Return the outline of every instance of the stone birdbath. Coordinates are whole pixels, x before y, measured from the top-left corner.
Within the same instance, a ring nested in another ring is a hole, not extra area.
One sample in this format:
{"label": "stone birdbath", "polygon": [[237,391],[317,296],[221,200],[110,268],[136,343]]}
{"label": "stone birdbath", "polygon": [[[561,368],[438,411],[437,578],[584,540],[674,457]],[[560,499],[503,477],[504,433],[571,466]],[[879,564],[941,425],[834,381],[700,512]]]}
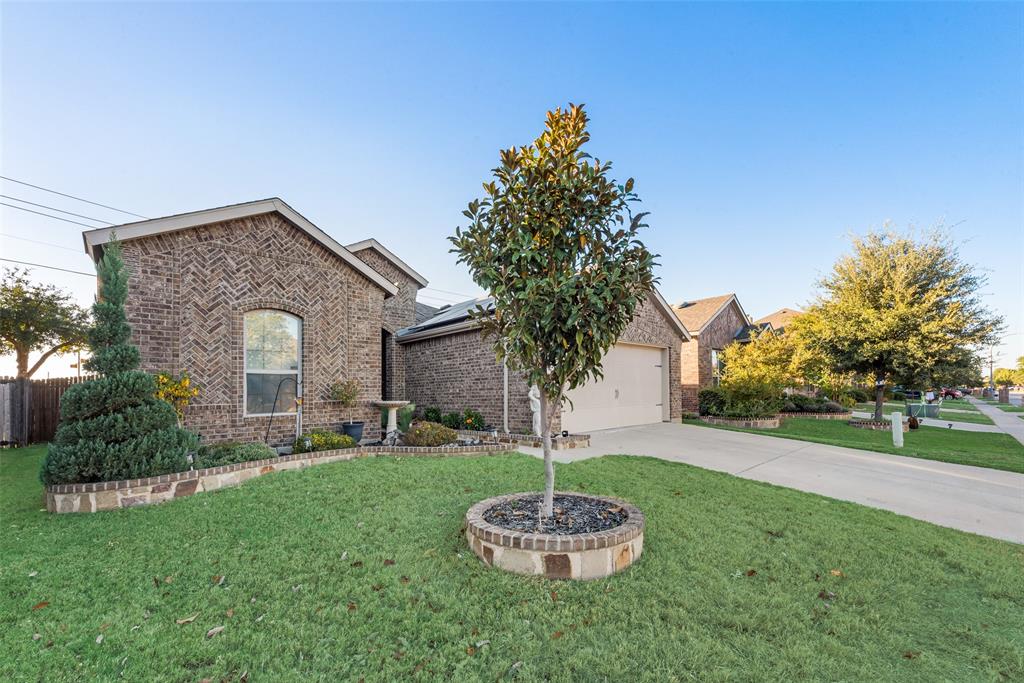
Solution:
{"label": "stone birdbath", "polygon": [[397,414],[398,409],[408,405],[410,402],[406,400],[379,400],[371,402],[375,405],[388,410],[388,418],[386,430],[386,435],[382,442],[386,445],[393,446],[397,444],[399,435],[398,431]]}

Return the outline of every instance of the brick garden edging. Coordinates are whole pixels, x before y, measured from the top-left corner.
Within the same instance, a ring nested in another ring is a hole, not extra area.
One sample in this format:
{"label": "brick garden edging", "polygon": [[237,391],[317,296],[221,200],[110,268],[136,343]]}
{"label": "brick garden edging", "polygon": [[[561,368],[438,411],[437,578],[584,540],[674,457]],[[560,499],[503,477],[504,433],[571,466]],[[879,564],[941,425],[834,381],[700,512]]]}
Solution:
{"label": "brick garden edging", "polygon": [[774,429],[780,427],[780,415],[760,418],[731,418],[715,416],[700,416],[699,419],[704,422],[710,424],[716,424],[735,427],[758,429]]}
{"label": "brick garden edging", "polygon": [[[542,437],[531,434],[509,433],[497,432],[498,442],[513,447],[524,446],[538,448],[542,448]],[[564,437],[560,435],[552,437],[551,442],[552,450],[560,450],[590,447],[590,434],[571,434]],[[494,439],[494,432],[473,430],[457,430],[460,436],[485,440]]]}
{"label": "brick garden edging", "polygon": [[[854,418],[848,421],[848,425],[857,428],[879,431],[891,431],[891,420],[883,420],[879,421],[875,420]],[[901,423],[903,432],[909,432],[909,421],[902,421]]]}
{"label": "brick garden edging", "polygon": [[644,515],[636,506],[615,498],[568,492],[555,492],[555,495],[571,495],[591,498],[622,507],[627,513],[627,520],[619,526],[601,532],[572,535],[553,535],[514,531],[487,522],[482,515],[495,505],[508,500],[536,494],[526,493],[510,494],[487,499],[472,506],[466,513],[466,538],[474,553],[485,563],[513,573],[528,575],[539,575],[554,579],[594,579],[606,577],[625,569],[639,559],[642,553],[645,523]]}
{"label": "brick garden edging", "polygon": [[47,511],[56,513],[91,512],[155,504],[201,492],[236,486],[250,479],[277,471],[300,469],[319,464],[349,460],[374,455],[464,455],[503,452],[509,449],[504,444],[485,444],[477,446],[399,447],[367,446],[297,454],[144,478],[106,482],[50,485],[45,489]]}
{"label": "brick garden edging", "polygon": [[852,417],[852,412],[827,413],[795,412],[782,412],[777,415],[781,418],[804,418],[820,420],[850,420]]}

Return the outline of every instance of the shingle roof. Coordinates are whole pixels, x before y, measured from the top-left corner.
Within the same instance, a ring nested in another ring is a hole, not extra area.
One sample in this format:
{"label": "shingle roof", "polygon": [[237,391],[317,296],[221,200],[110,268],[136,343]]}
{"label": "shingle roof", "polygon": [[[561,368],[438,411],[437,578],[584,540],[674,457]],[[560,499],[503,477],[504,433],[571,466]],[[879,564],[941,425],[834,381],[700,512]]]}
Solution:
{"label": "shingle roof", "polygon": [[417,325],[433,316],[438,312],[438,308],[419,302],[415,302],[414,324]]}
{"label": "shingle roof", "polygon": [[777,332],[781,332],[787,324],[791,322],[796,318],[800,316],[804,312],[794,309],[783,308],[757,320],[756,323],[770,323]]}
{"label": "shingle roof", "polygon": [[685,301],[672,307],[676,315],[688,330],[692,332],[698,332],[723,308],[725,304],[735,297],[735,294],[730,293],[723,295],[690,301]]}
{"label": "shingle roof", "polygon": [[[433,315],[411,326],[398,330],[396,334],[398,338],[404,337],[430,329],[447,326],[468,319],[470,312],[481,306],[488,311],[493,310],[494,302],[490,296],[466,301],[437,309]],[[421,305],[417,302],[417,308]]]}
{"label": "shingle roof", "polygon": [[747,342],[751,340],[751,336],[754,331],[759,332],[773,329],[773,326],[768,322],[759,323],[749,324],[740,329],[734,337],[734,340],[740,342]]}

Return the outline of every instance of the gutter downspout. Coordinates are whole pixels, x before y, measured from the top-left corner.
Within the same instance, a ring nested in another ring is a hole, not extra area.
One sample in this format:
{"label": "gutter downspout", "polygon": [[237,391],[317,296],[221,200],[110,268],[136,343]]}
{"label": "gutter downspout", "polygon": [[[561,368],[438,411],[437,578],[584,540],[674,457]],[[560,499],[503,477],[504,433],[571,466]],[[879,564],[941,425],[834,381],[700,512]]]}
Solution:
{"label": "gutter downspout", "polygon": [[509,426],[509,378],[507,360],[503,358],[503,427],[506,434],[510,433]]}

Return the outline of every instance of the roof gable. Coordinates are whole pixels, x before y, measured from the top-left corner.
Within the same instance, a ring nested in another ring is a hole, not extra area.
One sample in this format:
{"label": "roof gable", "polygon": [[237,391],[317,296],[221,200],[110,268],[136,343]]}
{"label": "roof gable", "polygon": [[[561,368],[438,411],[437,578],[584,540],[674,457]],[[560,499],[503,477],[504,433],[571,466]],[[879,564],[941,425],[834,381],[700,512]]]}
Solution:
{"label": "roof gable", "polygon": [[743,320],[748,321],[749,317],[743,309],[734,293],[683,302],[671,308],[675,314],[693,334],[699,334],[706,326],[723,312],[731,305],[735,305]]}
{"label": "roof gable", "polygon": [[114,234],[118,240],[137,239],[154,235],[175,232],[212,224],[274,212],[278,213],[290,223],[335,254],[350,266],[390,295],[397,294],[397,287],[278,197],[256,201],[152,219],[86,231],[82,233],[86,253],[95,261],[99,258],[103,245],[111,241]]}
{"label": "roof gable", "polygon": [[429,284],[425,277],[420,274],[375,239],[370,238],[345,246],[352,253],[367,249],[371,249],[375,251],[390,262],[401,271],[417,283],[421,289]]}
{"label": "roof gable", "polygon": [[770,323],[777,330],[782,330],[795,319],[804,313],[796,309],[783,308],[757,320],[756,323]]}

